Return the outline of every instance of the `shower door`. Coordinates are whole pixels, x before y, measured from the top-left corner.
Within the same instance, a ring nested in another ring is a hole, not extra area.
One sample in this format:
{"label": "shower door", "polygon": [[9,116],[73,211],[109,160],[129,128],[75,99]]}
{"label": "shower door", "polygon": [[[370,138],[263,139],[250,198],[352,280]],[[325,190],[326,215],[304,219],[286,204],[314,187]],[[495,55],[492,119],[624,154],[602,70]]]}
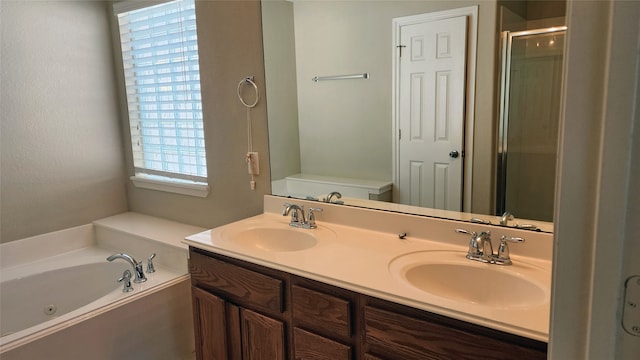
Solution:
{"label": "shower door", "polygon": [[504,32],[502,38],[502,68],[500,117],[498,147],[498,163],[496,215],[508,211],[520,218],[548,221],[552,221],[553,215],[557,150],[564,42],[566,27],[513,32]]}

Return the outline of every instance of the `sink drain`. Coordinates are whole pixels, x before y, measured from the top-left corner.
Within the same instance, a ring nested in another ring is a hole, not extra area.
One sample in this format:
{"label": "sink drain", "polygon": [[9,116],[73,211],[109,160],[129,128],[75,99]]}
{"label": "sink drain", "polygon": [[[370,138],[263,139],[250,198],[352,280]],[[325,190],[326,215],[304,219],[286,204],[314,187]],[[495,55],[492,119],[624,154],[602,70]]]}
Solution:
{"label": "sink drain", "polygon": [[57,306],[54,304],[49,304],[44,307],[44,313],[47,315],[53,315],[55,314],[57,310]]}

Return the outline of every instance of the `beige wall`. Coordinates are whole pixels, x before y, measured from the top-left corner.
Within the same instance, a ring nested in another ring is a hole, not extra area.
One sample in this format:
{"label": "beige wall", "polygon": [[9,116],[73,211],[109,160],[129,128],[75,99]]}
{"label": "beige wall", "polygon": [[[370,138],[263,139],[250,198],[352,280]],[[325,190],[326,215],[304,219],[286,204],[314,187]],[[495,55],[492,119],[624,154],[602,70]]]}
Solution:
{"label": "beige wall", "polygon": [[116,94],[105,2],[85,1],[3,1],[0,6],[2,34],[0,53],[1,180],[0,197],[1,234],[0,243],[87,223],[95,219],[127,210],[121,134],[118,119]]}
{"label": "beige wall", "polygon": [[[202,98],[209,184],[211,191],[206,199],[138,188],[129,183],[128,196],[130,210],[208,228],[217,226],[262,212],[263,195],[270,193],[269,164],[266,115],[264,96],[264,72],[259,1],[196,1]],[[259,153],[261,175],[256,176],[256,190],[251,190],[245,160],[247,149],[247,110],[239,101],[236,91],[239,81],[252,74],[262,95],[261,101],[251,111],[253,130],[253,149]],[[132,176],[132,166],[128,160],[127,167]],[[125,125],[127,121],[125,112],[122,117]],[[131,147],[127,142],[127,152]]]}

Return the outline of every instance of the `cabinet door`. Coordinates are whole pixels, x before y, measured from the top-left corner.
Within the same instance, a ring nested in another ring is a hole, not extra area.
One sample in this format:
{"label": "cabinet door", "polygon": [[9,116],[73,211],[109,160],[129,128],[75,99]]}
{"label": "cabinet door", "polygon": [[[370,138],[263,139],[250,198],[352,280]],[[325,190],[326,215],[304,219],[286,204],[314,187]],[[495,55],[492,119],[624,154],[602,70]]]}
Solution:
{"label": "cabinet door", "polygon": [[294,351],[296,360],[348,360],[352,359],[352,349],[351,347],[323,337],[303,330],[295,327],[294,332]]}
{"label": "cabinet door", "polygon": [[192,293],[193,305],[196,355],[198,360],[229,360],[227,348],[227,322],[225,306],[225,301],[217,297],[198,288],[192,287]]}
{"label": "cabinet door", "polygon": [[267,317],[246,309],[240,309],[242,340],[242,348],[243,360],[274,360],[285,359],[285,340],[284,326],[283,322]]}

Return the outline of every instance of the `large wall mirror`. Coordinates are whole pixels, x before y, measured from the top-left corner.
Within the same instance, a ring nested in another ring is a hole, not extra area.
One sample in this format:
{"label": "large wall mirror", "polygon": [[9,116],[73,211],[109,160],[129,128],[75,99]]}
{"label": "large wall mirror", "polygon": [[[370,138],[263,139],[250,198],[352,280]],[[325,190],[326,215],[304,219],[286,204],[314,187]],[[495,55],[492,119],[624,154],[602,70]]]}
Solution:
{"label": "large wall mirror", "polygon": [[[565,1],[452,1],[354,0],[338,1],[316,0],[263,0],[262,8],[272,192],[277,195],[454,219],[497,223],[508,218],[500,215],[508,211],[516,217],[506,225],[525,227],[532,225],[540,231],[552,231],[553,205],[562,62],[563,32],[554,33],[564,25]],[[413,60],[426,58],[432,47],[443,62],[420,65],[436,67],[431,77],[416,76],[421,70],[412,70]],[[428,139],[433,147],[410,150],[416,144]],[[522,113],[530,123],[523,124],[512,120]],[[405,118],[426,117],[426,122],[413,122]],[[423,158],[406,157],[411,150]],[[552,28],[539,37],[536,30]],[[336,190],[341,196],[328,196]]]}

